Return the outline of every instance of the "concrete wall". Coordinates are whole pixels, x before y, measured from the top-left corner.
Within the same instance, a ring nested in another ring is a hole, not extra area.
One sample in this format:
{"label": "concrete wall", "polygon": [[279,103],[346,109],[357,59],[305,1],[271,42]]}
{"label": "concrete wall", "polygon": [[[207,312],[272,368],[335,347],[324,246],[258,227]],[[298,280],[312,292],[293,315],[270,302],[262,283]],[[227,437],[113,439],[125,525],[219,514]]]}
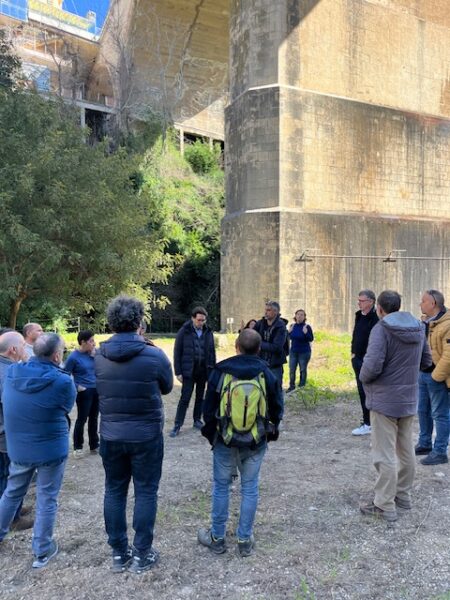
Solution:
{"label": "concrete wall", "polygon": [[[423,288],[440,287],[450,299],[450,114],[447,93],[450,64],[450,21],[445,0],[431,2],[398,0],[284,0],[275,4],[267,0],[233,0],[230,20],[231,52],[231,101],[226,112],[227,184],[227,215],[223,222],[222,263],[222,325],[231,316],[236,323],[260,315],[266,298],[280,299],[283,314],[291,317],[295,308],[304,307],[315,327],[350,330],[359,289],[371,287],[377,292],[392,286],[404,295],[404,307],[418,314],[418,302]],[[408,259],[391,262],[366,257],[385,256],[393,249],[403,249]],[[311,255],[327,255],[308,262],[295,261],[308,248]],[[434,257],[448,260],[425,260]]]}

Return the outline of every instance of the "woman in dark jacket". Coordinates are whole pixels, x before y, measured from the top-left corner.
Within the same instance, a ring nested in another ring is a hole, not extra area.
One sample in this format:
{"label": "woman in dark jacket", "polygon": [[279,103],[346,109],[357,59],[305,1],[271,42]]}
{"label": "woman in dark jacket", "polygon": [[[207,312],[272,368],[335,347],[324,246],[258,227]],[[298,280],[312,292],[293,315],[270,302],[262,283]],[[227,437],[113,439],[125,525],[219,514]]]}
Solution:
{"label": "woman in dark jacket", "polygon": [[295,313],[294,317],[295,321],[289,328],[289,337],[291,341],[291,346],[289,354],[289,361],[290,381],[288,391],[289,392],[295,389],[295,383],[297,366],[299,366],[300,374],[300,378],[299,387],[305,386],[307,377],[307,366],[311,357],[311,343],[314,339],[312,329],[309,324],[306,324],[306,314],[303,309],[299,309]]}

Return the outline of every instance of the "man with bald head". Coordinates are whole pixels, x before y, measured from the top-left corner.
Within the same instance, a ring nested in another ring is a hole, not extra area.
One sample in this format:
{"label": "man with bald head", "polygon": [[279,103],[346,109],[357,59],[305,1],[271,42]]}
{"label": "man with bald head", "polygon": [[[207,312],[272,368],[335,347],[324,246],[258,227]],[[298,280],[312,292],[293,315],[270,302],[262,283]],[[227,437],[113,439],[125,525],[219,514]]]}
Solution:
{"label": "man with bald head", "polygon": [[[4,380],[6,372],[9,366],[16,362],[26,360],[25,345],[23,336],[19,333],[12,330],[0,335],[0,498],[6,488],[9,471],[10,461],[7,452],[6,438],[4,426],[3,413],[3,407],[1,401]],[[24,511],[21,504],[17,511],[12,524],[12,529],[17,530],[30,529],[33,525],[33,520],[25,517]]]}
{"label": "man with bald head", "polygon": [[38,337],[34,344],[35,355],[29,361],[14,363],[8,368],[3,384],[2,398],[4,421],[10,465],[7,486],[0,500],[0,541],[4,539],[9,530],[15,514],[27,491],[36,471],[36,515],[33,532],[32,545],[34,555],[33,568],[43,568],[58,553],[58,545],[52,536],[57,512],[57,502],[69,449],[69,414],[75,401],[76,389],[71,376],[58,366],[62,360],[64,349],[64,340],[55,333],[46,333]]}
{"label": "man with bald head", "polygon": [[23,335],[25,340],[26,360],[30,359],[34,354],[33,345],[39,336],[42,335],[43,331],[42,327],[37,323],[27,323],[23,328]]}
{"label": "man with bald head", "polygon": [[[230,489],[233,475],[238,468],[241,476],[241,505],[239,522],[237,530],[237,548],[240,556],[245,557],[251,555],[254,543],[253,527],[258,501],[259,473],[267,446],[267,441],[278,439],[278,426],[282,416],[283,408],[282,392],[277,380],[266,361],[259,357],[262,339],[259,333],[251,329],[243,329],[236,341],[236,355],[217,364],[210,375],[203,411],[205,422],[202,433],[210,442],[213,447],[213,474],[212,519],[211,528],[201,528],[198,532],[198,541],[217,555],[226,551],[225,539]],[[238,396],[242,399],[244,393],[244,422],[247,414],[252,412],[250,403],[255,402],[254,392],[258,389],[266,409],[266,414],[261,415],[264,424],[262,430],[258,427],[248,432],[245,427],[230,438],[229,418],[222,416],[224,403],[232,415]]]}

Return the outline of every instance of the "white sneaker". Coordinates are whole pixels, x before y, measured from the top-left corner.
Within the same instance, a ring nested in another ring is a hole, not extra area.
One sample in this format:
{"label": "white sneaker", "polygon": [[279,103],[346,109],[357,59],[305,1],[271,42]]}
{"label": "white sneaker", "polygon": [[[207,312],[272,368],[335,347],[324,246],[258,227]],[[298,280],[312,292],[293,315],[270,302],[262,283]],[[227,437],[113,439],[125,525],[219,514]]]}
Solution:
{"label": "white sneaker", "polygon": [[84,455],[84,453],[82,449],[77,449],[73,451],[73,454],[74,458],[79,459],[83,457]]}
{"label": "white sneaker", "polygon": [[361,424],[361,426],[357,428],[352,431],[352,435],[357,436],[361,436],[366,435],[371,433],[371,426],[365,424]]}

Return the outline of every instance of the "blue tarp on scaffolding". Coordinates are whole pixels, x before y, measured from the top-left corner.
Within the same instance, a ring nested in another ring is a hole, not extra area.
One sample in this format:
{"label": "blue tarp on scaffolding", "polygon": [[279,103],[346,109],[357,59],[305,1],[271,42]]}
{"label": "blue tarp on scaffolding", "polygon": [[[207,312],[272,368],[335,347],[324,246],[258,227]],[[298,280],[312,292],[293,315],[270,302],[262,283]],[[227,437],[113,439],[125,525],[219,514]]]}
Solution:
{"label": "blue tarp on scaffolding", "polygon": [[23,21],[27,21],[28,17],[28,0],[0,0],[0,14],[2,14],[15,19]]}

